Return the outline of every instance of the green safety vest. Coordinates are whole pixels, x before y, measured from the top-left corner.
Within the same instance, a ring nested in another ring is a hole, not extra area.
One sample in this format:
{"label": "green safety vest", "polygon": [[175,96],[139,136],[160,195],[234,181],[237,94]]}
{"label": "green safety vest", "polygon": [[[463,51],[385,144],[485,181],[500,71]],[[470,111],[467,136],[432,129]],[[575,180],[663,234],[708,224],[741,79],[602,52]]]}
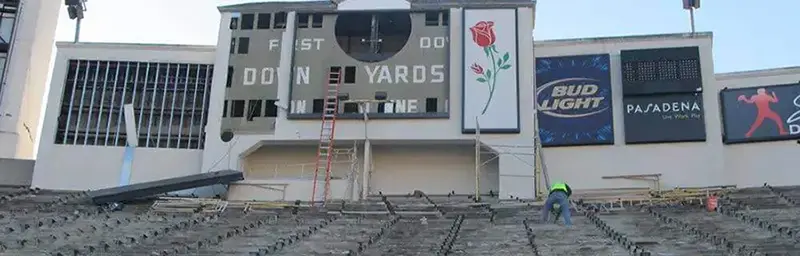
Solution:
{"label": "green safety vest", "polygon": [[551,187],[550,192],[559,191],[567,192],[567,185],[564,183],[554,183],[556,184],[552,184]]}

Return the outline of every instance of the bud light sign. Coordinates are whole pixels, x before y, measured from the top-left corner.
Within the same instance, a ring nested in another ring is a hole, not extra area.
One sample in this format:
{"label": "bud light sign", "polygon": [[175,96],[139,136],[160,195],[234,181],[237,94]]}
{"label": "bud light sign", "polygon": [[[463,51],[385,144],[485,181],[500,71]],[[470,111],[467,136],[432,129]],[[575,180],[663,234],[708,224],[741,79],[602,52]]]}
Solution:
{"label": "bud light sign", "polygon": [[609,55],[591,55],[536,58],[536,92],[539,127],[539,131],[543,146],[591,145],[595,144],[613,144],[614,140],[613,131],[613,116],[611,102],[611,89],[609,67]]}

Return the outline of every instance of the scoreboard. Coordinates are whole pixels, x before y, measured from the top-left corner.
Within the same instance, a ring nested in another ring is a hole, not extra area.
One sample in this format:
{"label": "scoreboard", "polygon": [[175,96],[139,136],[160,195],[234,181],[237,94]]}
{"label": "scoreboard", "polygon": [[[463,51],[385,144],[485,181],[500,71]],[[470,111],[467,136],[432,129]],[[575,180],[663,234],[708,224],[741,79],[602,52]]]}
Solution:
{"label": "scoreboard", "polygon": [[702,78],[698,47],[683,47],[681,48],[669,48],[626,50],[621,51],[623,90],[623,95],[642,95],[672,93],[702,92]]}
{"label": "scoreboard", "polygon": [[[321,14],[298,14],[298,23],[292,73],[290,118],[319,118],[327,85],[327,73],[332,72],[342,72],[343,78],[339,94],[346,94],[353,100],[374,99],[376,94],[384,94],[392,102],[369,105],[368,112],[371,118],[448,118],[449,84],[449,14],[445,11],[414,12],[406,11],[375,12],[365,11]],[[357,104],[341,102],[339,118],[364,118]]]}

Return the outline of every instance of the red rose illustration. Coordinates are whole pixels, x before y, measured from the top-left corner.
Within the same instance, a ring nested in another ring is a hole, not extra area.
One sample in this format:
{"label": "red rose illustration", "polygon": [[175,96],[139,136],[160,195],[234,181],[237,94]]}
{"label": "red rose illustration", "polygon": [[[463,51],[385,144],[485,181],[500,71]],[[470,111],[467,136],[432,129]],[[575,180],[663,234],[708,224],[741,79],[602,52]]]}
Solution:
{"label": "red rose illustration", "polygon": [[494,29],[495,23],[492,21],[484,21],[477,22],[474,26],[469,28],[475,44],[482,49],[487,59],[488,63],[484,63],[486,68],[476,63],[472,64],[470,68],[478,77],[474,78],[478,82],[487,85],[489,90],[487,100],[480,115],[485,114],[489,107],[493,97],[498,76],[502,70],[509,70],[512,66],[512,60],[509,52],[501,53],[495,44],[497,37]]}
{"label": "red rose illustration", "polygon": [[483,67],[482,67],[476,63],[475,63],[470,67],[475,74],[479,74],[480,75],[484,73],[484,71]]}
{"label": "red rose illustration", "polygon": [[478,46],[482,47],[486,47],[491,45],[495,43],[496,39],[494,28],[494,21],[480,21],[470,28],[472,34],[473,40]]}

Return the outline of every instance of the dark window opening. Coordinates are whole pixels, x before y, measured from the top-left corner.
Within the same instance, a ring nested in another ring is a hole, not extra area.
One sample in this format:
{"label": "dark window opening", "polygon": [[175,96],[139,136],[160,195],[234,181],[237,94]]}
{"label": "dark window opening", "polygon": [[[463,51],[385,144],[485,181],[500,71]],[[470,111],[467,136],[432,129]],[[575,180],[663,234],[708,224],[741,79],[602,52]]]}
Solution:
{"label": "dark window opening", "polygon": [[344,103],[344,106],[343,113],[358,113],[358,111],[359,107],[357,103],[353,102],[346,102],[348,103]]}
{"label": "dark window opening", "polygon": [[255,117],[261,117],[263,109],[262,102],[261,100],[249,100],[248,103],[248,113],[247,120],[252,122]]}
{"label": "dark window opening", "polygon": [[274,27],[272,28],[281,29],[286,28],[287,18],[287,13],[285,12],[277,12],[279,13],[275,13],[274,18],[275,18],[274,23]]}
{"label": "dark window opening", "polygon": [[238,51],[237,49],[238,54],[248,54],[249,52],[249,38],[247,37],[240,37],[239,40]]}
{"label": "dark window opening", "polygon": [[324,100],[322,99],[313,99],[312,104],[312,113],[322,113],[323,111]]}
{"label": "dark window opening", "polygon": [[405,46],[411,33],[411,20],[408,12],[400,11],[390,11],[392,12],[369,13],[343,13],[338,15],[335,30],[335,34],[337,42],[343,51],[353,58],[360,61],[371,63],[385,60],[395,55]]}
{"label": "dark window opening", "polygon": [[386,108],[385,107],[387,103],[383,102],[379,103],[378,102],[377,111],[379,113],[384,113]]}
{"label": "dark window opening", "polygon": [[259,13],[258,16],[257,25],[257,29],[269,29],[271,24],[271,14],[269,13]]}
{"label": "dark window opening", "polygon": [[277,117],[277,114],[278,108],[276,105],[276,100],[265,100],[266,107],[266,111],[265,116],[268,117]]}
{"label": "dark window opening", "polygon": [[243,14],[241,18],[241,29],[244,30],[252,30],[254,27],[255,15],[253,14]]}
{"label": "dark window opening", "polygon": [[438,112],[438,99],[436,98],[426,98],[426,112],[429,113],[434,113]]}
{"label": "dark window opening", "polygon": [[236,38],[231,38],[230,48],[229,52],[230,54],[234,54],[236,51]]}
{"label": "dark window opening", "polygon": [[226,100],[223,103],[223,111],[222,116],[223,118],[228,117],[228,102],[230,101]]}
{"label": "dark window opening", "polygon": [[237,118],[238,117],[244,117],[245,107],[245,101],[243,100],[232,100],[231,103],[231,117]]}
{"label": "dark window opening", "polygon": [[234,70],[233,66],[229,66],[228,68],[226,82],[226,87],[232,87],[232,81],[234,74]]}
{"label": "dark window opening", "polygon": [[356,82],[356,67],[354,66],[347,66],[345,67],[344,76],[344,83],[347,84],[355,84]]}
{"label": "dark window opening", "polygon": [[449,26],[449,19],[450,19],[449,15],[449,11],[444,11],[440,14],[442,14],[442,18],[441,23],[442,21],[442,26]]}
{"label": "dark window opening", "polygon": [[298,14],[298,22],[297,27],[300,28],[309,28],[310,14]]}
{"label": "dark window opening", "polygon": [[341,67],[339,66],[331,66],[329,69],[330,72],[333,73],[337,73],[341,72]]}
{"label": "dark window opening", "polygon": [[425,12],[425,26],[439,26],[439,18],[440,12],[434,11],[428,11],[430,12]]}
{"label": "dark window opening", "polygon": [[229,29],[233,30],[236,30],[238,27],[239,18],[237,17],[232,17],[230,21],[229,28]]}
{"label": "dark window opening", "polygon": [[318,14],[312,14],[312,27],[315,28],[322,28],[323,26],[323,14],[316,13]]}

